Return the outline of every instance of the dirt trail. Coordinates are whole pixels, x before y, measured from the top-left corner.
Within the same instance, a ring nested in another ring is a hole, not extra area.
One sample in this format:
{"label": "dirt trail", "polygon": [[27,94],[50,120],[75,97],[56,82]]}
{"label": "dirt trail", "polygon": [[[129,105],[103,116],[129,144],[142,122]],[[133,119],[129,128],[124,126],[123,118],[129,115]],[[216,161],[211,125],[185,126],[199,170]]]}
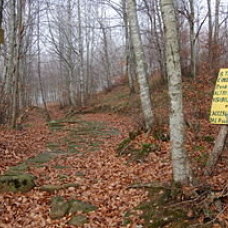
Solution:
{"label": "dirt trail", "polygon": [[[9,162],[4,164],[2,171],[6,170],[6,165],[10,166],[14,166],[23,161],[27,164],[25,171],[37,176],[36,183],[37,187],[27,193],[8,193],[0,194],[0,211],[1,215],[0,220],[0,227],[67,227],[75,227],[66,224],[72,215],[68,213],[64,218],[52,220],[49,215],[51,199],[55,196],[61,196],[67,199],[72,199],[81,200],[89,203],[97,207],[97,210],[86,213],[87,223],[78,227],[102,227],[106,228],[111,227],[135,227],[141,223],[139,217],[140,212],[134,209],[138,205],[147,198],[147,193],[143,190],[127,188],[132,184],[149,182],[157,180],[170,178],[170,167],[168,162],[168,155],[164,155],[162,163],[160,157],[155,154],[148,157],[148,163],[129,163],[126,157],[118,157],[115,150],[118,144],[128,133],[133,127],[133,122],[130,118],[112,114],[91,114],[72,116],[70,118],[64,119],[63,115],[53,109],[51,115],[59,118],[47,124],[36,114],[28,116],[28,120],[24,129],[20,132],[16,132],[17,136],[14,147],[16,159],[12,157]],[[72,183],[80,186],[60,189],[49,192],[40,190],[40,186],[49,185],[61,186]],[[58,155],[46,160],[46,154],[42,157],[37,155],[42,152],[55,153]],[[16,147],[24,140],[25,147],[23,151]],[[32,160],[26,163],[27,158],[33,156]],[[151,162],[154,162],[154,166],[151,166]],[[35,145],[38,141],[40,146]],[[31,152],[31,146],[34,151]]]}

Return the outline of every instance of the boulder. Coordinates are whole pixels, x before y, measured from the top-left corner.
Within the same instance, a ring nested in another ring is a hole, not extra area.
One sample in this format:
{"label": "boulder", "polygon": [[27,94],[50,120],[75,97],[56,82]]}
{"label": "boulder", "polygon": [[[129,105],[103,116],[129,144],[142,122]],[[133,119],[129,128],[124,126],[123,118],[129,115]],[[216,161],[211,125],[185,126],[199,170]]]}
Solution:
{"label": "boulder", "polygon": [[59,219],[63,217],[68,213],[69,209],[69,204],[67,200],[62,197],[58,196],[57,197],[53,197],[52,199],[51,206],[50,215],[51,219]]}
{"label": "boulder", "polygon": [[34,181],[36,177],[30,174],[17,174],[19,175],[14,174],[12,175],[4,175],[0,176],[0,192],[27,192],[36,186]]}

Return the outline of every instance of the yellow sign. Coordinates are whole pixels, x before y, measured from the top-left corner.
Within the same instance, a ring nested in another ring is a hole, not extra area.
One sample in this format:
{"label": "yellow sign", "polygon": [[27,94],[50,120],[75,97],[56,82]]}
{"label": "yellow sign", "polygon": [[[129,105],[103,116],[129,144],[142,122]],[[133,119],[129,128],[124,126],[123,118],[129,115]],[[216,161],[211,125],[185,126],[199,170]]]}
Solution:
{"label": "yellow sign", "polygon": [[211,111],[210,118],[210,122],[213,124],[228,124],[228,68],[224,69],[220,69],[220,71],[217,79],[213,97]]}

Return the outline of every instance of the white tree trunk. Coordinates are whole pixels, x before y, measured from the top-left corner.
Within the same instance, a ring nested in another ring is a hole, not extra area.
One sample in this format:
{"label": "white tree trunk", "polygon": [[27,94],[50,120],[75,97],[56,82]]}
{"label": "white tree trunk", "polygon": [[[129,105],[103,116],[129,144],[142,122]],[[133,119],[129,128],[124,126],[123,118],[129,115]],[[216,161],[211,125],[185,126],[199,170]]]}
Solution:
{"label": "white tree trunk", "polygon": [[80,90],[80,105],[83,106],[85,105],[85,90],[84,73],[84,58],[83,54],[84,50],[83,46],[82,31],[81,13],[80,0],[78,0],[78,28],[79,38],[78,36],[79,42],[79,72]]}
{"label": "white tree trunk", "polygon": [[126,1],[127,0],[122,0],[123,18],[124,25],[125,29],[125,48],[126,63],[126,67],[125,71],[128,78],[129,87],[130,91],[130,94],[135,93],[134,77],[133,76],[131,68],[132,65],[131,60],[132,60],[131,55],[131,44],[129,30],[129,25],[127,16]]}
{"label": "white tree trunk", "polygon": [[37,71],[39,83],[41,95],[42,103],[43,103],[46,116],[46,120],[49,121],[50,121],[51,118],[49,113],[48,110],[46,101],[44,91],[43,85],[41,77],[41,57],[40,40],[40,4],[41,3],[37,2]]}
{"label": "white tree trunk", "polygon": [[146,68],[145,57],[143,51],[142,42],[141,40],[139,27],[136,9],[136,5],[135,0],[127,0],[127,7],[128,17],[130,28],[130,35],[132,40],[133,48],[135,53],[138,81],[140,88],[140,95],[142,110],[143,112],[146,129],[150,129],[152,126],[154,120],[154,116],[152,110],[152,104],[150,94],[149,85],[148,81]]}
{"label": "white tree trunk", "polygon": [[164,25],[166,53],[167,71],[169,82],[169,94],[171,102],[170,121],[171,150],[172,155],[172,159],[173,175],[174,181],[183,184],[187,184],[190,180],[190,168],[188,162],[188,158],[186,152],[184,148],[184,123],[182,101],[182,91],[181,70],[179,48],[177,25],[174,9],[173,0],[161,0],[161,8]]}

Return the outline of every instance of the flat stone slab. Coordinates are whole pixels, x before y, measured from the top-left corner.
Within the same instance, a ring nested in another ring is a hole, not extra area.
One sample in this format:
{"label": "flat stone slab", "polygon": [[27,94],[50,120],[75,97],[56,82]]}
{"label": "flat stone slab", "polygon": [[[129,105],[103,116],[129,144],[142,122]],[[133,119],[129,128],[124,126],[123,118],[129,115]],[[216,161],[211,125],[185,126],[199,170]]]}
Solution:
{"label": "flat stone slab", "polygon": [[79,187],[79,184],[73,183],[68,183],[70,184],[56,185],[44,185],[39,188],[41,191],[46,191],[51,193],[57,190],[65,189],[71,187]]}
{"label": "flat stone slab", "polygon": [[52,198],[51,207],[50,214],[49,214],[52,220],[53,219],[59,219],[63,217],[68,213],[69,209],[69,204],[67,200],[60,196],[56,196],[58,197],[54,197]]}
{"label": "flat stone slab", "polygon": [[93,211],[97,209],[97,207],[86,202],[80,201],[81,200],[77,200],[71,199],[73,200],[69,200],[70,207],[69,212],[69,213],[73,213],[81,211],[82,212],[87,213],[91,211]]}
{"label": "flat stone slab", "polygon": [[80,226],[86,223],[88,223],[88,221],[87,217],[82,215],[77,215],[79,216],[73,216],[68,222],[69,225],[78,226]]}
{"label": "flat stone slab", "polygon": [[15,192],[13,193],[20,192],[27,192],[31,190],[31,189],[35,187],[35,183],[34,181],[36,177],[30,174],[19,174],[17,175],[4,175],[0,176],[0,192]]}
{"label": "flat stone slab", "polygon": [[[71,199],[67,200],[63,197],[59,196],[52,198],[50,214],[51,219],[59,219],[69,214],[73,214],[77,212],[89,213],[88,212],[98,209],[97,208],[97,207],[90,204],[89,203],[78,200]],[[82,218],[82,217],[75,216],[71,218],[73,223],[78,223],[75,221],[85,221],[83,222],[84,224],[86,220],[87,222],[87,218],[85,217]]]}

